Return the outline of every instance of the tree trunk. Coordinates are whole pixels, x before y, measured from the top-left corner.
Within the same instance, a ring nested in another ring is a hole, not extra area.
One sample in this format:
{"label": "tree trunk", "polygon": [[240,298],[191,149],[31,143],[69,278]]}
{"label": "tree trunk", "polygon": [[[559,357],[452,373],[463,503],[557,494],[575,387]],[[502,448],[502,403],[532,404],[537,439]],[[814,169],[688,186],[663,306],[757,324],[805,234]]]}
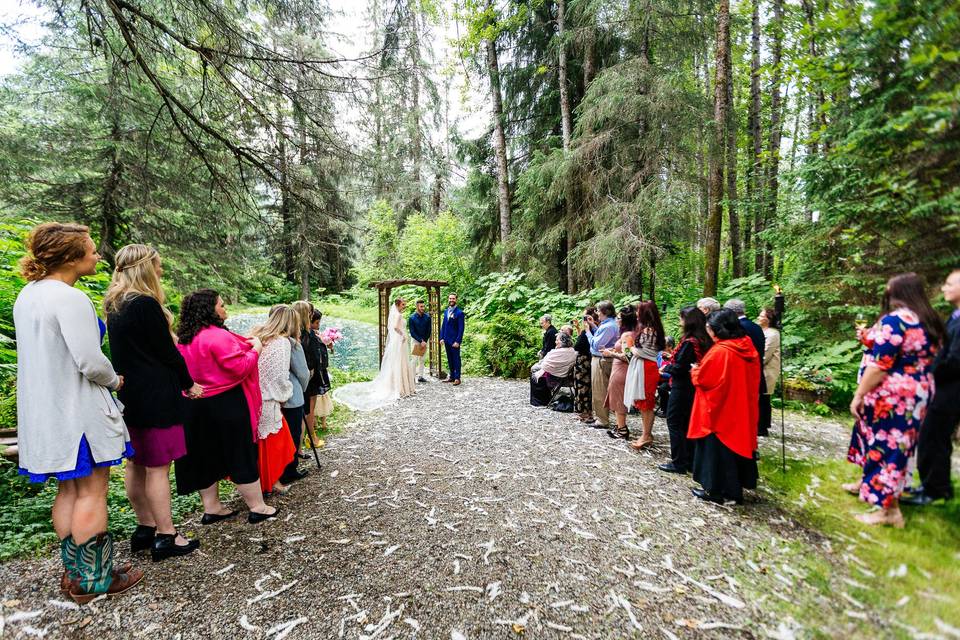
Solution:
{"label": "tree trunk", "polygon": [[292,217],[289,178],[289,163],[287,155],[285,132],[278,132],[279,142],[278,149],[280,161],[280,206],[279,210],[282,228],[281,249],[284,273],[288,282],[295,282],[295,270],[293,240],[294,233]]}
{"label": "tree trunk", "polygon": [[[781,65],[783,32],[783,0],[773,0],[773,18],[774,24],[773,33],[772,56],[771,107],[770,130],[768,141],[768,165],[766,173],[767,193],[769,205],[765,214],[764,227],[776,221],[778,206],[778,181],[782,124],[780,87],[782,75]],[[770,241],[763,241],[763,273],[767,278],[771,277],[773,260]]]}
{"label": "tree trunk", "polygon": [[[558,76],[563,150],[565,154],[569,153],[572,134],[572,117],[570,100],[568,88],[566,31],[565,27],[566,11],[566,5],[565,0],[557,0],[557,9],[558,66]],[[575,208],[573,200],[574,194],[573,185],[568,183],[564,199],[564,223],[567,230],[564,234],[561,249],[565,257],[563,264],[566,273],[560,288],[566,292],[571,293],[575,291],[573,264],[569,257],[576,244],[574,234],[572,229],[576,226],[573,219]]]}
{"label": "tree trunk", "polygon": [[[817,103],[814,99],[817,83],[812,78],[808,78],[807,105],[807,124],[808,128],[807,151],[808,158],[811,160],[816,157],[819,151],[815,132],[819,131],[819,121],[816,107]],[[812,60],[816,60],[818,47],[814,33],[815,21],[815,11],[813,0],[802,0],[801,4],[804,16],[804,21],[808,31],[808,54]],[[805,206],[805,215],[808,222],[812,222],[812,208]]]}
{"label": "tree trunk", "polygon": [[724,143],[724,126],[727,121],[727,76],[730,39],[730,25],[729,0],[720,0],[718,4],[716,35],[714,98],[714,133],[710,159],[709,189],[710,209],[707,221],[707,237],[705,259],[704,296],[715,296],[718,287],[723,211]]}
{"label": "tree trunk", "polygon": [[[762,143],[761,126],[760,57],[760,25],[759,8],[760,0],[752,0],[751,53],[751,76],[750,89],[751,93],[749,113],[749,126],[752,145],[751,160],[747,167],[748,172],[747,181],[748,195],[747,199],[752,215],[748,215],[745,225],[744,242],[744,254],[748,256],[752,244],[759,245],[755,235],[761,228],[762,175],[763,169],[761,165]],[[758,245],[754,250],[754,271],[759,271],[763,268]],[[754,234],[751,234],[751,217]]]}
{"label": "tree trunk", "polygon": [[507,267],[507,244],[511,231],[511,208],[509,188],[509,178],[502,101],[501,86],[495,37],[486,40],[488,73],[489,77],[494,123],[494,146],[497,168],[498,202],[500,237],[502,246],[501,263],[503,267]]}
{"label": "tree trunk", "polygon": [[418,212],[422,212],[422,197],[424,192],[422,177],[422,137],[420,111],[420,84],[421,62],[419,44],[419,29],[417,12],[412,9],[408,11],[410,18],[410,25],[411,43],[410,47],[412,74],[412,86],[411,90],[412,106],[410,114],[412,139],[411,144],[412,175],[414,186],[414,192],[410,208]]}
{"label": "tree trunk", "polygon": [[651,253],[650,258],[649,294],[649,300],[653,301],[655,300],[656,282],[656,264],[657,262],[655,254]]}
{"label": "tree trunk", "polygon": [[734,108],[734,87],[732,65],[732,55],[728,54],[726,58],[727,70],[727,79],[725,95],[727,116],[724,128],[726,140],[726,158],[727,164],[726,171],[728,220],[729,224],[728,234],[731,251],[731,267],[733,278],[740,278],[743,274],[740,237],[740,230],[737,195],[737,147],[738,125]]}

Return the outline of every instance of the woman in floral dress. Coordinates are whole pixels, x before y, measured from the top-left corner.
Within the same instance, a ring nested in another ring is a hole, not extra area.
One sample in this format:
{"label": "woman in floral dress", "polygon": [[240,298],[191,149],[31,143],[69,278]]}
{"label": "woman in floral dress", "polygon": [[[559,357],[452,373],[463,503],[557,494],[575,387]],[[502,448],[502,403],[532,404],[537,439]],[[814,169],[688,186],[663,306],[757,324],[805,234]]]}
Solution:
{"label": "woman in floral dress", "polygon": [[877,509],[856,517],[865,524],[904,527],[904,520],[899,508],[899,497],[909,479],[908,463],[914,452],[919,428],[934,390],[931,364],[945,333],[942,321],[929,304],[922,281],[915,273],[896,275],[888,281],[883,301],[883,315],[871,329],[860,332],[859,338],[866,349],[859,373],[859,384],[849,408],[856,419],[847,460],[863,467],[861,482],[844,485],[846,489]]}

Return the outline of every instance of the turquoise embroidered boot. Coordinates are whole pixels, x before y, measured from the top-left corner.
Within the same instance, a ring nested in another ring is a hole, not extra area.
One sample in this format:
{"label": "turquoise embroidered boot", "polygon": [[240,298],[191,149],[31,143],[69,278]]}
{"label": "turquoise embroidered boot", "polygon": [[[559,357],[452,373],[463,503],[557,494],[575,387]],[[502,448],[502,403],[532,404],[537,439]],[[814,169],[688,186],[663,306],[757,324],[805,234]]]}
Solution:
{"label": "turquoise embroidered boot", "polygon": [[116,595],[125,591],[139,583],[144,574],[141,570],[132,568],[124,574],[113,570],[113,540],[111,535],[105,532],[95,536],[83,544],[76,545],[76,566],[79,577],[73,584],[70,593],[71,598],[78,603],[85,604],[102,594]]}

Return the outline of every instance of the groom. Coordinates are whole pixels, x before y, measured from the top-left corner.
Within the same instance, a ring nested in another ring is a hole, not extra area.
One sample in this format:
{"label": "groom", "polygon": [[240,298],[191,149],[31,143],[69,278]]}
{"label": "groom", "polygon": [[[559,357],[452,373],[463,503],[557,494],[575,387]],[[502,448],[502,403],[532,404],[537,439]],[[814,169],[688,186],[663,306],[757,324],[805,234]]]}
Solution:
{"label": "groom", "polygon": [[452,382],[455,387],[461,384],[461,363],[460,348],[464,333],[465,325],[465,314],[457,306],[457,294],[449,294],[448,299],[448,309],[444,311],[440,331],[440,341],[444,346],[450,370],[449,376],[443,382]]}

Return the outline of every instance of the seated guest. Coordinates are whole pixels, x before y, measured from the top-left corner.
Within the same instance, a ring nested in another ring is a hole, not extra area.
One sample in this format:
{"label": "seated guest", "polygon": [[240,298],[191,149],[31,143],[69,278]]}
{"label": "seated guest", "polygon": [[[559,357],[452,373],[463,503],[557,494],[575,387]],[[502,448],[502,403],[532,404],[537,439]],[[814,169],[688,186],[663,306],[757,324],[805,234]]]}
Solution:
{"label": "seated guest", "polygon": [[548,406],[552,389],[556,388],[559,380],[569,375],[575,363],[577,354],[573,347],[573,342],[571,337],[564,333],[557,333],[555,340],[555,347],[539,362],[532,369],[530,380],[530,405],[535,406]]}
{"label": "seated guest", "polygon": [[262,399],[262,408],[258,425],[258,440],[260,483],[262,492],[266,495],[273,493],[285,494],[289,488],[279,480],[287,466],[293,459],[296,452],[288,426],[283,418],[280,405],[293,395],[293,387],[289,376],[292,345],[299,340],[299,325],[297,316],[289,305],[276,305],[271,309],[265,324],[255,327],[250,334],[262,341],[263,347],[258,362],[259,382]]}
{"label": "seated guest", "polygon": [[765,386],[760,398],[760,423],[758,427],[758,435],[768,434],[772,420],[772,413],[771,398],[776,386],[780,371],[781,351],[780,332],[775,328],[776,322],[776,315],[774,309],[766,308],[761,311],[757,319],[757,323],[762,329],[765,339],[763,355],[763,375]]}
{"label": "seated guest", "polygon": [[[766,339],[762,328],[746,316],[745,303],[738,299],[731,299],[724,304],[724,308],[734,311],[738,315],[738,320],[757,351],[762,367],[764,360]],[[762,374],[759,383],[758,408],[758,436],[768,436],[768,427],[762,423],[759,418],[765,414],[762,404],[764,400],[768,400],[765,378]]]}
{"label": "seated guest", "polygon": [[718,503],[733,499],[738,505],[743,503],[743,488],[756,488],[758,473],[756,461],[759,381],[761,374],[760,358],[734,311],[724,309],[712,313],[707,320],[707,332],[715,344],[692,369],[691,378],[696,390],[688,436],[696,442],[693,477],[704,488],[691,490],[697,498]]}
{"label": "seated guest", "polygon": [[574,337],[574,330],[573,326],[569,325],[564,325],[560,330],[561,332],[566,334],[572,338]]}
{"label": "seated guest", "polygon": [[[579,333],[575,343],[575,350],[577,354],[574,373],[574,410],[581,422],[591,422],[593,418],[591,380],[591,355],[589,339],[585,327],[582,327],[579,319],[575,319],[572,324]],[[590,306],[584,310],[584,319],[591,316],[596,323],[596,307]]]}
{"label": "seated guest", "polygon": [[538,358],[542,359],[556,346],[556,340],[557,330],[552,324],[552,316],[548,314],[544,314],[540,319],[539,323],[544,332],[543,337],[542,349],[538,353]]}
{"label": "seated guest", "polygon": [[183,356],[192,379],[204,389],[202,397],[194,401],[184,426],[187,455],[175,461],[177,489],[180,496],[199,491],[204,510],[200,523],[207,526],[235,516],[239,513],[224,506],[219,499],[218,481],[229,478],[249,508],[248,522],[255,524],[275,516],[279,508],[265,505],[259,482],[257,432],[262,402],[258,377],[258,358],[263,345],[257,337],[244,338],[224,328],[227,312],[218,293],[210,289],[201,289],[186,296],[182,301],[178,348]]}

